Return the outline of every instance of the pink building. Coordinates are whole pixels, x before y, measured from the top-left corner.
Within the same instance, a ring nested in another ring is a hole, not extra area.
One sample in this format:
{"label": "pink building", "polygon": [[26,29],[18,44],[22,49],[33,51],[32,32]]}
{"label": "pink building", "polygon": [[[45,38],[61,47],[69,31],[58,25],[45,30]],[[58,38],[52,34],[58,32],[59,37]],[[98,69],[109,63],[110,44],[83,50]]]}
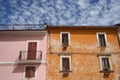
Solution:
{"label": "pink building", "polygon": [[0,80],[46,80],[46,60],[47,42],[47,30],[0,30]]}

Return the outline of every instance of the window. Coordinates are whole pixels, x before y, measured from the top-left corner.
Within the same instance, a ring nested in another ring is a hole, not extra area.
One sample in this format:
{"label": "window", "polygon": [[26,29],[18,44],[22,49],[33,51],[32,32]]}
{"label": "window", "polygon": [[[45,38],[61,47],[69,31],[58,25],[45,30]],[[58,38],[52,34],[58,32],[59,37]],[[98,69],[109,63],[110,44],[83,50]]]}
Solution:
{"label": "window", "polygon": [[107,56],[103,55],[100,55],[99,57],[100,59],[100,63],[101,71],[106,70],[104,69],[112,70],[112,66],[110,58],[110,55],[105,55]]}
{"label": "window", "polygon": [[108,69],[110,69],[109,58],[102,58],[102,64],[103,70],[107,68]]}
{"label": "window", "polygon": [[61,56],[60,60],[61,59],[60,63],[61,61],[61,71],[70,71],[71,69],[71,57],[69,56]]}
{"label": "window", "polygon": [[37,42],[29,42],[28,45],[28,50],[27,59],[30,60],[35,60],[36,58],[37,45]]}
{"label": "window", "polygon": [[61,70],[65,71],[69,71],[70,70],[70,66],[69,68],[70,65],[69,62],[69,58],[62,58],[62,67],[63,69]]}
{"label": "window", "polygon": [[106,47],[106,33],[97,33],[98,46],[102,47]]}
{"label": "window", "polygon": [[25,69],[25,77],[28,78],[34,78],[35,76],[35,66],[26,66]]}
{"label": "window", "polygon": [[26,59],[31,60],[35,60],[36,59],[38,55],[37,51],[39,51],[39,47],[38,43],[39,45],[39,40],[27,40],[26,43],[26,48],[27,54],[25,56]]}
{"label": "window", "polygon": [[69,32],[61,32],[60,37],[61,35],[61,45],[64,46],[69,46],[70,42],[69,41]]}

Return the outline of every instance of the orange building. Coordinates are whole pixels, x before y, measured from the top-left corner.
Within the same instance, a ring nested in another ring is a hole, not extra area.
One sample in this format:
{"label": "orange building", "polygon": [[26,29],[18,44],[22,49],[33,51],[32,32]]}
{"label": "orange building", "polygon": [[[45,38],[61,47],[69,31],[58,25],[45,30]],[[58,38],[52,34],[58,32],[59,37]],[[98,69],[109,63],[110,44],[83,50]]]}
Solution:
{"label": "orange building", "polygon": [[47,25],[48,31],[48,44],[47,63],[47,80],[120,80],[120,48],[118,38],[118,27],[114,26],[110,27],[106,26],[51,26]]}

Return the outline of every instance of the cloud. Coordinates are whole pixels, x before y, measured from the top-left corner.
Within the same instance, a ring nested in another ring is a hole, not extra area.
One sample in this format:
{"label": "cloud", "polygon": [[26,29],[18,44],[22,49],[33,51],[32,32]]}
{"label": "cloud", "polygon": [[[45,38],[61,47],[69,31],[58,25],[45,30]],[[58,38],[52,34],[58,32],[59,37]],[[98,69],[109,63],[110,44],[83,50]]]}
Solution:
{"label": "cloud", "polygon": [[0,0],[0,19],[1,17],[0,23],[5,24],[40,24],[47,23],[53,25],[87,25],[85,26],[91,25],[95,25],[99,26],[101,25],[106,26],[113,25],[120,22],[120,15],[119,17],[120,12],[120,8],[119,3],[120,5],[120,0],[74,0],[39,0],[41,1],[35,0],[31,0],[27,1],[23,0],[18,1],[16,0],[8,0],[7,2]]}

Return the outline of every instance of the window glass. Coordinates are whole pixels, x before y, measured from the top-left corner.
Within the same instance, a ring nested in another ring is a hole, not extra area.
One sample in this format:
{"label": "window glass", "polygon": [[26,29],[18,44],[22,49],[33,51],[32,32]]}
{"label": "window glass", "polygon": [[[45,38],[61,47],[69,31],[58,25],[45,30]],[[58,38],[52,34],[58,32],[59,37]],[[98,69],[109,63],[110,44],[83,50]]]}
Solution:
{"label": "window glass", "polygon": [[62,58],[62,67],[63,71],[69,71],[70,69],[69,58]]}
{"label": "window glass", "polygon": [[98,35],[99,37],[99,42],[100,46],[106,46],[105,38],[104,34],[100,34]]}
{"label": "window glass", "polygon": [[69,45],[68,34],[69,33],[63,33],[62,36],[62,46],[68,46]]}
{"label": "window glass", "polygon": [[103,70],[107,68],[108,69],[110,69],[109,58],[102,58],[102,62]]}

